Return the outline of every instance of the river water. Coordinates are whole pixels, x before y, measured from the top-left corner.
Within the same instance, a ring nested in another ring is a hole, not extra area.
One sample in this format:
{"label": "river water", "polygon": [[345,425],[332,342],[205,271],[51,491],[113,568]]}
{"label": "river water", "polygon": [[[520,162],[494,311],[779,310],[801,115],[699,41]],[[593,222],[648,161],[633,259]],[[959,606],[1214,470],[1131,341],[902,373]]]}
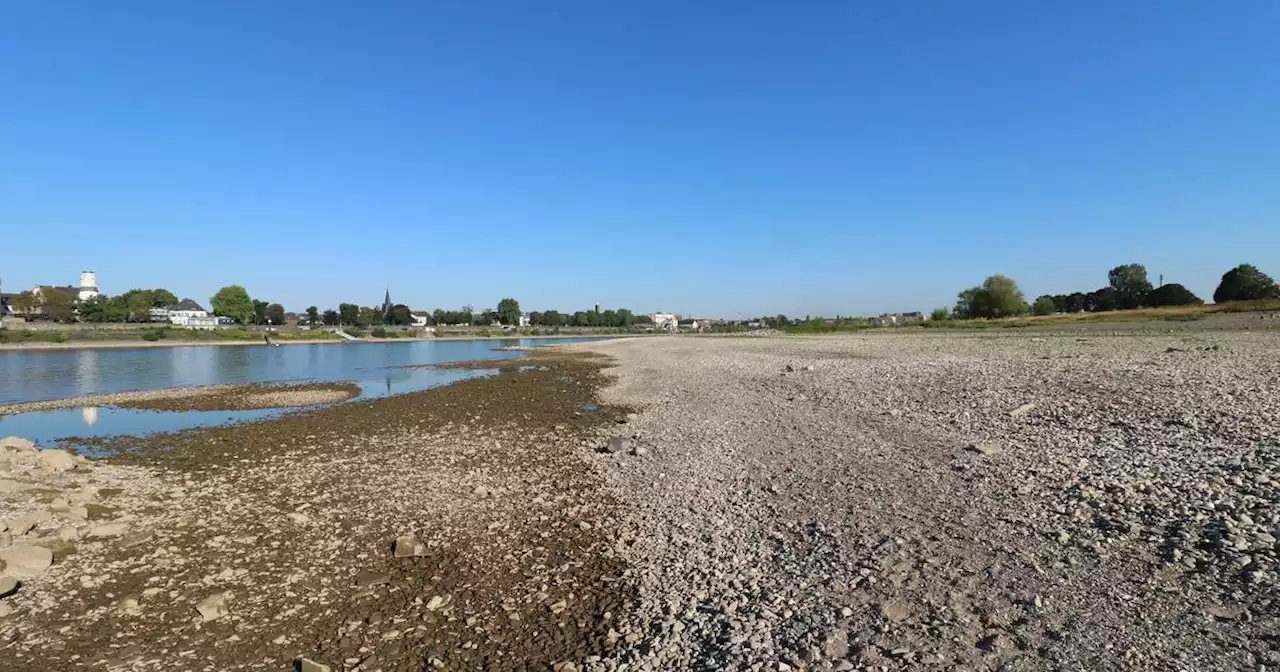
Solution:
{"label": "river water", "polygon": [[[494,350],[499,347],[548,345],[597,339],[567,338],[559,339],[503,339],[266,346],[200,346],[32,351],[0,351],[0,405],[130,391],[229,383],[351,381],[362,386],[361,399],[417,391],[480,375],[492,375],[495,370],[455,370],[413,366],[519,357],[522,353]],[[89,406],[0,416],[0,436],[21,436],[45,444],[56,444],[58,437],[136,435],[267,417],[284,411],[188,412],[160,412]]]}

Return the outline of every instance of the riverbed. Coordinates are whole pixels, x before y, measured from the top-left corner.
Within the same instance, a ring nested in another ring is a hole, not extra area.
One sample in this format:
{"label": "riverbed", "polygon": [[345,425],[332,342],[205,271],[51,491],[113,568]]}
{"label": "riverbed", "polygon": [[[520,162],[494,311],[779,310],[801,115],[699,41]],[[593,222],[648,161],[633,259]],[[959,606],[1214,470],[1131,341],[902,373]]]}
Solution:
{"label": "riverbed", "polygon": [[[360,399],[383,397],[427,389],[479,376],[492,375],[497,369],[438,368],[434,365],[516,358],[522,355],[516,348],[593,340],[589,338],[538,339],[501,339],[367,343],[352,345],[319,344],[230,348],[211,346],[60,351],[0,351],[0,406],[151,390],[257,383],[302,383],[353,382],[361,387]],[[0,414],[0,435],[21,435],[44,444],[57,443],[59,438],[134,435],[259,419],[283,413],[279,410],[161,412],[87,403],[82,406],[16,414]]]}

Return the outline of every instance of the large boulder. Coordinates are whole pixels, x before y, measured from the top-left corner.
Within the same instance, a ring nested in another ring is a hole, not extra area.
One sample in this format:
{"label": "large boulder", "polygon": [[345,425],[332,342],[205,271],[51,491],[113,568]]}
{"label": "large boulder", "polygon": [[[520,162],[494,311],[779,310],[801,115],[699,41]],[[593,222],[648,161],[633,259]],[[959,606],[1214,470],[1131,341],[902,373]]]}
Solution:
{"label": "large boulder", "polygon": [[426,546],[413,534],[401,535],[395,540],[393,552],[396,558],[420,556],[426,555]]}
{"label": "large boulder", "polygon": [[13,436],[0,439],[0,449],[7,449],[22,452],[34,452],[36,449],[34,442],[29,440]]}
{"label": "large boulder", "polygon": [[56,472],[68,471],[75,468],[76,464],[74,456],[65,451],[57,449],[46,449],[39,452],[38,457],[40,466]]}
{"label": "large boulder", "polygon": [[53,554],[50,549],[40,546],[21,544],[0,550],[0,561],[4,562],[4,571],[9,575],[20,579],[37,577],[50,567],[53,561]]}

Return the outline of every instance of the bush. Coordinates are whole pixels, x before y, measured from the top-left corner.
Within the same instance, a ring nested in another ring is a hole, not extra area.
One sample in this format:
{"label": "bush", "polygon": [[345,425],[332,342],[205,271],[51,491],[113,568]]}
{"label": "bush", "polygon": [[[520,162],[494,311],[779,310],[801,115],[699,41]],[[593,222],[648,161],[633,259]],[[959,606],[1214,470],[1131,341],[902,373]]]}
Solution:
{"label": "bush", "polygon": [[387,330],[383,327],[379,326],[372,329],[370,334],[375,338],[387,338],[388,334]]}
{"label": "bush", "polygon": [[943,321],[951,318],[951,314],[950,309],[946,307],[941,307],[933,310],[931,315],[932,321]]}
{"label": "bush", "polygon": [[1045,295],[1037,298],[1033,306],[1033,313],[1038,316],[1050,315],[1056,313],[1056,305],[1051,295]]}
{"label": "bush", "polygon": [[143,340],[151,342],[161,340],[167,336],[166,330],[162,328],[146,330],[141,336]]}
{"label": "bush", "polygon": [[1190,305],[1204,303],[1199,298],[1179,283],[1171,283],[1152,290],[1147,296],[1148,304],[1153,307]]}
{"label": "bush", "polygon": [[1270,299],[1280,299],[1280,291],[1273,279],[1252,265],[1242,264],[1224,274],[1219,285],[1214,294],[1214,303],[1221,303],[1233,301],[1252,301]]}

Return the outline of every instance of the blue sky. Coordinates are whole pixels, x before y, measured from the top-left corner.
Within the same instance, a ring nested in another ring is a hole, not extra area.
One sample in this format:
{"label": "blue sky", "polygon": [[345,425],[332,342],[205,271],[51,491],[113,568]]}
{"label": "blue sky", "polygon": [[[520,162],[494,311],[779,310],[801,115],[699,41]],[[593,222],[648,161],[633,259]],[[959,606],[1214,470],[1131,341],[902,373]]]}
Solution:
{"label": "blue sky", "polygon": [[694,314],[863,314],[951,305],[957,292],[998,271],[1016,278],[1029,296],[1101,287],[1109,267],[1136,261],[1207,298],[1226,268],[1249,261],[1280,277],[1280,4],[1270,0],[1031,3],[1022,1],[712,2],[404,2],[131,0],[127,2],[9,0],[0,7],[0,270],[6,289],[74,282],[80,269],[96,269],[104,292],[160,285],[205,302],[220,285],[235,283],[291,309],[380,301],[384,287],[415,308],[490,306],[508,295],[528,309],[576,310],[593,304]]}

